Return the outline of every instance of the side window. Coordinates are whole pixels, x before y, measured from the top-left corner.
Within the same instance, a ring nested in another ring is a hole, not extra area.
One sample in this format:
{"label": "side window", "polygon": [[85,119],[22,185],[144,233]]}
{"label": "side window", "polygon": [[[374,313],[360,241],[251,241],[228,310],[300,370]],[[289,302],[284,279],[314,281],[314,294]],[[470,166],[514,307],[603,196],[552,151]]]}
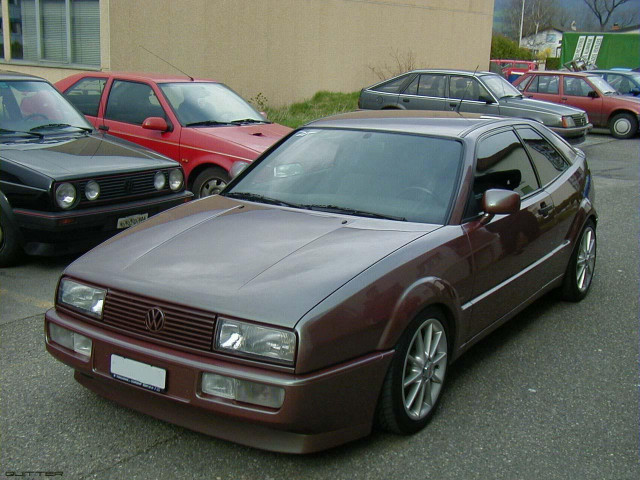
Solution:
{"label": "side window", "polygon": [[432,74],[422,74],[419,76],[418,95],[433,97],[445,97],[445,82],[446,78],[444,75]]}
{"label": "side window", "polygon": [[387,82],[380,84],[370,90],[386,93],[399,93],[402,86],[407,80],[407,75],[403,75],[403,76],[393,79]]}
{"label": "side window", "polygon": [[569,165],[562,155],[545,139],[533,129],[527,128],[517,129],[530,154],[534,165],[537,171],[542,185],[547,185],[569,167]]}
{"label": "side window", "polygon": [[419,74],[404,90],[402,93],[408,95],[418,95],[418,90],[420,78]]}
{"label": "side window", "polygon": [[474,78],[467,76],[459,76],[451,75],[449,82],[449,98],[479,101],[481,94],[488,96],[488,94],[482,85]]}
{"label": "side window", "polygon": [[524,92],[528,85],[531,84],[529,91],[533,92],[537,92],[537,76],[533,76],[525,77],[525,79],[519,83],[516,87],[520,92]]}
{"label": "side window", "polygon": [[575,96],[587,97],[589,91],[593,90],[584,79],[580,78],[573,77],[567,76],[563,76],[563,89],[564,95]]}
{"label": "side window", "polygon": [[608,83],[621,93],[627,94],[631,91],[633,87],[630,81],[625,77],[621,75],[613,74],[608,74],[606,79]]}
{"label": "side window", "polygon": [[80,80],[65,92],[64,96],[77,108],[85,115],[93,116],[97,116],[101,97],[106,82],[106,78],[92,78],[88,77]]}
{"label": "side window", "polygon": [[525,196],[539,188],[539,185],[534,170],[523,146],[513,131],[509,130],[481,139],[477,151],[476,167],[473,191],[477,199],[481,198],[485,191],[489,189],[504,189],[518,192],[521,196]]}
{"label": "side window", "polygon": [[106,119],[141,125],[146,118],[151,117],[157,117],[166,118],[165,113],[151,87],[146,84],[134,82],[115,80],[113,84],[108,98],[105,116]]}
{"label": "side window", "polygon": [[539,75],[538,78],[537,93],[555,94],[559,94],[559,77],[552,75]]}

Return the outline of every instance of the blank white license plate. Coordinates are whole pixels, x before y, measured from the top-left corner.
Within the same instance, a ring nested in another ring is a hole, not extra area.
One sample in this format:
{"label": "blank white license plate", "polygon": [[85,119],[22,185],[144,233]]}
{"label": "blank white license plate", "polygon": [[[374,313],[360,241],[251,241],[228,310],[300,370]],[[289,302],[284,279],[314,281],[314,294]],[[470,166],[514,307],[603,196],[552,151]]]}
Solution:
{"label": "blank white license plate", "polygon": [[148,212],[143,214],[138,214],[120,218],[117,221],[117,229],[122,229],[130,227],[136,225],[140,223],[148,218]]}
{"label": "blank white license plate", "polygon": [[123,357],[112,353],[111,358],[111,372],[112,376],[118,379],[153,391],[160,392],[166,390],[166,370],[161,368],[150,365]]}

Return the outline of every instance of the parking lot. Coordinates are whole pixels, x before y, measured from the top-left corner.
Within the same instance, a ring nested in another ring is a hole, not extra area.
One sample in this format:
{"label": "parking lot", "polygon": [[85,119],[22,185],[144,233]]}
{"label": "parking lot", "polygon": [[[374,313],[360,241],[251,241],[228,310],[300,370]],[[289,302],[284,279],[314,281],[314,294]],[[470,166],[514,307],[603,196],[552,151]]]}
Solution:
{"label": "parking lot", "polygon": [[640,139],[615,140],[608,135],[592,134],[581,147],[587,154],[595,178],[599,244],[596,277],[589,296],[579,304],[563,303],[549,294],[474,347],[453,365],[441,406],[428,427],[410,438],[376,433],[360,441],[322,453],[306,456],[291,456],[260,451],[201,435],[125,409],[82,388],[73,379],[73,371],[45,353],[43,335],[43,313],[52,306],[55,286],[60,273],[73,258],[30,258],[20,266],[0,270],[0,476],[47,477],[94,479],[202,478],[213,479],[386,479],[390,478],[433,479],[640,479],[639,446],[639,403],[638,330]]}

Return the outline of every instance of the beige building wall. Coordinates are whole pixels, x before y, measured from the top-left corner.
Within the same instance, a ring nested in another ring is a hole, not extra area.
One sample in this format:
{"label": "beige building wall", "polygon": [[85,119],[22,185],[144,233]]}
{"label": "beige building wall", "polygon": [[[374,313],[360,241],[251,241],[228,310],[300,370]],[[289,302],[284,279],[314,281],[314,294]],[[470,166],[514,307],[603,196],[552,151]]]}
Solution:
{"label": "beige building wall", "polygon": [[[174,74],[179,72],[141,48],[146,48],[193,76],[212,78],[226,83],[248,99],[261,93],[273,107],[309,98],[319,90],[350,92],[379,81],[375,71],[398,72],[397,60],[406,64],[411,57],[414,68],[439,68],[488,69],[494,6],[493,0],[101,0],[101,61],[103,70],[142,71]],[[55,81],[74,72],[68,69],[47,69],[12,65],[10,69],[34,73]]]}

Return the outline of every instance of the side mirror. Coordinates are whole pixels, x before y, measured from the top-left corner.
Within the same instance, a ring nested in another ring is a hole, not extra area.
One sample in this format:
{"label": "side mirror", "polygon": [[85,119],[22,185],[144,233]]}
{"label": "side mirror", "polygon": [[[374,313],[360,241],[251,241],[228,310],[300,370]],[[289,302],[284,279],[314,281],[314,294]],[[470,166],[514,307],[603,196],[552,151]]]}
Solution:
{"label": "side mirror", "polygon": [[592,90],[587,93],[588,97],[593,98],[595,98],[594,99],[599,97],[598,93]]}
{"label": "side mirror", "polygon": [[630,90],[630,93],[635,96],[636,96],[640,95],[640,88],[634,88]]}
{"label": "side mirror", "polygon": [[493,99],[489,96],[487,95],[480,95],[479,97],[479,101],[482,101],[486,103],[487,104],[491,104],[495,103]]}
{"label": "side mirror", "polygon": [[508,190],[498,189],[489,189],[484,194],[482,200],[482,207],[485,213],[485,214],[481,220],[482,225],[488,223],[495,215],[517,213],[520,209],[520,195],[516,192]]}
{"label": "side mirror", "polygon": [[158,117],[149,117],[144,120],[142,124],[142,128],[150,130],[159,131],[164,132],[169,131],[169,127],[165,119]]}

